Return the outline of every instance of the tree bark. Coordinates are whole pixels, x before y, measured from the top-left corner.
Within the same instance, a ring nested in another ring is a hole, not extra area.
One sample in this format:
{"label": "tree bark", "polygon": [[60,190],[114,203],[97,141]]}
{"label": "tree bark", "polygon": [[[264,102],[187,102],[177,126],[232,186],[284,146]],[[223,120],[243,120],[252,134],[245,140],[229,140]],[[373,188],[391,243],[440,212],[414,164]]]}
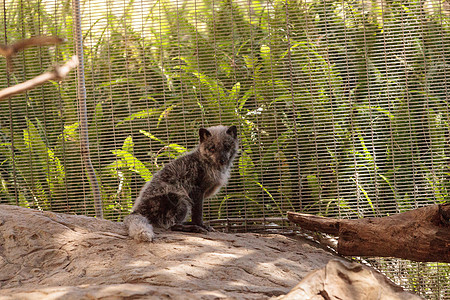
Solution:
{"label": "tree bark", "polygon": [[347,220],[321,217],[300,213],[288,212],[288,219],[306,229],[314,231],[318,231],[338,236],[338,243],[337,250],[339,254],[351,256],[371,256],[394,257],[426,262],[450,262],[450,203],[439,205],[433,205],[390,216],[378,218],[366,218],[354,220]]}

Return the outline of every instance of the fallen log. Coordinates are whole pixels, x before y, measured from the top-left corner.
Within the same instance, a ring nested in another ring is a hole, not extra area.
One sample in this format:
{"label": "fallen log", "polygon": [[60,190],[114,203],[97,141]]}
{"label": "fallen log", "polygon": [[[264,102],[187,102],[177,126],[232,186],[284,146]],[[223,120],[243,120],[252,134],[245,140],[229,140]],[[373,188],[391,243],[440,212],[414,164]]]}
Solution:
{"label": "fallen log", "polygon": [[288,219],[305,229],[313,231],[318,231],[338,236],[337,250],[339,254],[349,256],[371,256],[403,258],[415,261],[428,262],[450,262],[450,203],[427,206],[391,216],[376,218],[366,218],[351,220],[329,218],[300,213],[288,212]]}
{"label": "fallen log", "polygon": [[123,222],[114,222],[103,219],[45,211],[39,211],[17,206],[0,204],[0,300],[87,299],[250,299],[270,299],[287,293],[310,272],[323,267],[331,260],[343,259],[301,238],[293,238],[276,234],[260,234],[250,233],[230,234],[219,232],[211,232],[206,235],[182,232],[176,232],[155,228],[158,237],[151,243],[137,243],[128,237],[127,230]]}

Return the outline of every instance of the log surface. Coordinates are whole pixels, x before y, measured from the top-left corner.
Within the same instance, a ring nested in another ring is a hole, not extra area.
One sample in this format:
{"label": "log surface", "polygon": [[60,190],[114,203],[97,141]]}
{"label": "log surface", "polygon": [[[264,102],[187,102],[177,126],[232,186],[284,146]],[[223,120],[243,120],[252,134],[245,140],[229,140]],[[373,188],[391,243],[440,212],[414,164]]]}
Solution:
{"label": "log surface", "polygon": [[122,223],[87,217],[38,211],[10,205],[0,205],[0,299],[146,299],[150,298],[177,299],[267,299],[287,293],[311,271],[323,267],[331,260],[341,258],[304,239],[273,234],[257,234],[253,233],[233,234],[215,232],[200,234],[164,231],[158,228],[155,241],[151,243],[138,243],[127,236],[127,230]]}

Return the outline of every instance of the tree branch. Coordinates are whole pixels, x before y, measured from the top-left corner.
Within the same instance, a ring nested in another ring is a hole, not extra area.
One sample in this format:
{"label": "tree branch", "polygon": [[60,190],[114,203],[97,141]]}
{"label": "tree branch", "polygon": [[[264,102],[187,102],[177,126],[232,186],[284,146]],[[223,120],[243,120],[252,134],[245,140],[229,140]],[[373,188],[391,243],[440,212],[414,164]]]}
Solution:
{"label": "tree branch", "polygon": [[0,44],[0,55],[4,56],[6,59],[8,70],[11,72],[13,69],[12,58],[20,51],[26,48],[34,46],[44,46],[60,44],[64,41],[63,39],[55,36],[37,36],[26,39],[20,40],[10,45],[6,45]]}
{"label": "tree branch", "polygon": [[311,215],[288,212],[288,219],[306,229],[314,231],[318,231],[339,236],[337,250],[339,254],[351,256],[374,256],[403,258],[418,261],[450,262],[450,203],[427,206],[402,213],[380,218],[366,218],[354,220],[349,220],[319,217]]}
{"label": "tree branch", "polygon": [[50,80],[57,81],[62,81],[67,76],[70,71],[78,65],[78,60],[76,56],[74,56],[62,66],[56,66],[52,71],[46,72],[32,79],[22,83],[0,90],[0,100],[8,98],[14,95],[22,93],[26,91],[34,88]]}

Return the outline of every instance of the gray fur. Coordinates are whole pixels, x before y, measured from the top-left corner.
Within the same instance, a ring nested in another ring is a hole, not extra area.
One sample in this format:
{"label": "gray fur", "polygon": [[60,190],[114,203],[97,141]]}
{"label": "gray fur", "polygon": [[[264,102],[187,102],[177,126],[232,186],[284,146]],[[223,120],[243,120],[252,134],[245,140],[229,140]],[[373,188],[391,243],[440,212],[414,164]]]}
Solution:
{"label": "gray fur", "polygon": [[[211,227],[204,225],[203,220],[203,200],[214,195],[227,183],[234,158],[238,150],[237,130],[235,126],[228,127],[220,125],[199,130],[200,143],[194,150],[168,164],[154,175],[152,179],[143,186],[136,200],[130,215],[125,218],[124,222],[128,229],[130,236],[139,241],[150,241],[154,239],[153,225],[158,227],[169,228],[176,230],[196,232],[212,231]],[[184,223],[190,214],[192,214],[192,222]]]}

